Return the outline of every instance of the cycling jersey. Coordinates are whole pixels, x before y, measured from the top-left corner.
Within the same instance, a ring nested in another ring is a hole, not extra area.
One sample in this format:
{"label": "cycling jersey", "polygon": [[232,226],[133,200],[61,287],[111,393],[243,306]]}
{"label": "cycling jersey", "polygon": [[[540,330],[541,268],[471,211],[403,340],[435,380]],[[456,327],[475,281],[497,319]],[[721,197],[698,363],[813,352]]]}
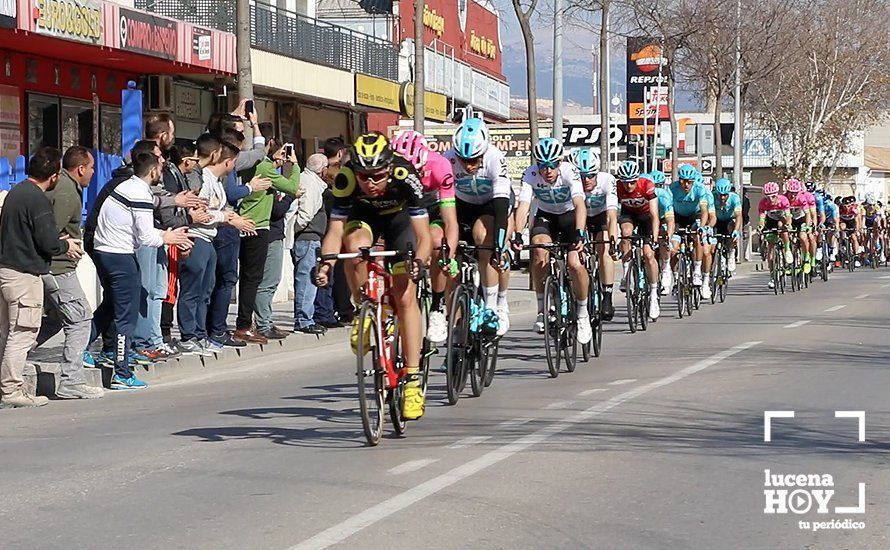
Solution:
{"label": "cycling jersey", "polygon": [[815,202],[816,215],[826,216],[826,207],[823,193],[813,193],[812,195]]}
{"label": "cycling jersey", "polygon": [[724,204],[721,205],[720,201],[717,197],[713,197],[715,204],[715,210],[718,221],[726,221],[735,219],[736,215],[741,212],[742,206],[742,201],[739,195],[734,192],[730,192]]}
{"label": "cycling jersey", "polygon": [[421,181],[423,186],[426,206],[431,206],[437,203],[449,206],[453,206],[455,197],[454,184],[454,179],[450,162],[443,155],[430,150],[426,164],[424,166]]}
{"label": "cycling jersey", "polygon": [[778,195],[775,203],[771,202],[767,196],[760,200],[758,207],[759,214],[761,218],[766,217],[775,220],[780,220],[785,219],[790,210],[790,203],[787,197],[783,195]]}
{"label": "cycling jersey", "polygon": [[596,186],[590,191],[585,193],[585,201],[588,217],[594,217],[608,210],[618,210],[618,200],[616,188],[616,180],[611,174],[604,172],[598,172],[596,175]]}
{"label": "cycling jersey", "polygon": [[672,196],[674,210],[676,215],[687,217],[699,214],[703,208],[708,209],[708,202],[707,195],[710,194],[703,185],[694,184],[688,192],[683,190],[678,180],[668,186]]}
{"label": "cycling jersey", "polygon": [[859,212],[859,205],[855,203],[848,205],[841,205],[839,209],[839,217],[841,220],[850,221],[857,219]]}
{"label": "cycling jersey", "polygon": [[511,184],[508,174],[506,160],[502,152],[494,146],[489,146],[483,156],[482,165],[475,175],[467,173],[453,149],[448,149],[443,155],[451,164],[455,185],[455,194],[458,199],[465,202],[479,205],[488,203],[495,198],[502,198],[509,199],[511,195]]}
{"label": "cycling jersey", "polygon": [[810,208],[809,200],[805,193],[797,193],[794,198],[788,198],[790,206],[791,215],[794,220],[803,219]]}
{"label": "cycling jersey", "polygon": [[656,188],[656,193],[658,201],[659,217],[661,220],[665,220],[669,216],[674,217],[673,199],[672,195],[668,189],[664,188]]}
{"label": "cycling jersey", "polygon": [[561,214],[575,210],[573,201],[574,197],[585,197],[578,169],[568,162],[562,162],[559,166],[559,172],[557,178],[552,184],[546,182],[535,164],[527,168],[522,178],[522,185],[519,196],[519,203],[530,203],[533,197],[537,199],[539,210],[552,214]]}
{"label": "cycling jersey", "polygon": [[865,218],[873,220],[881,216],[881,212],[877,208],[876,206],[864,204],[862,207],[863,211],[863,214]]}
{"label": "cycling jersey", "polygon": [[825,215],[826,221],[830,220],[834,220],[838,219],[839,215],[839,206],[832,201],[824,201]]}
{"label": "cycling jersey", "polygon": [[[407,211],[411,217],[428,217],[423,202],[423,188],[418,174],[412,163],[396,155],[393,162],[392,170],[386,190],[381,196],[373,197],[365,194],[357,183],[351,162],[342,167],[336,177],[332,191],[334,198],[331,215],[332,219],[347,219],[359,217],[383,216],[403,211]],[[353,209],[358,213],[354,217]]]}
{"label": "cycling jersey", "polygon": [[617,183],[617,196],[621,206],[622,214],[631,215],[638,217],[649,215],[649,202],[656,197],[654,184],[650,180],[643,178],[639,178],[633,190],[628,190],[625,184],[622,182]]}

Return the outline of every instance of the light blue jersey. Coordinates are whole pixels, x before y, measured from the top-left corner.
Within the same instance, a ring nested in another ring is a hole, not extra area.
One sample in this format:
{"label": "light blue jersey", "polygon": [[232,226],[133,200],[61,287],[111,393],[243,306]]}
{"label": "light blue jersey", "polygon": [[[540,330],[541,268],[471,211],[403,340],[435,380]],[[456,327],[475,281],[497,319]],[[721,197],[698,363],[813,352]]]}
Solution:
{"label": "light blue jersey", "polygon": [[742,201],[739,195],[734,192],[730,192],[724,205],[721,205],[719,199],[712,196],[715,206],[716,216],[719,221],[729,221],[735,219],[736,215],[741,212],[742,206]]}
{"label": "light blue jersey", "polygon": [[825,216],[826,220],[837,220],[839,217],[839,208],[837,204],[832,201],[824,201],[825,212]]}
{"label": "light blue jersey", "polygon": [[[708,197],[712,194],[702,185],[694,184],[688,193],[681,188],[679,181],[675,181],[670,185],[669,189],[672,196],[673,207],[675,214],[679,216],[688,217],[700,214],[702,207],[708,208]],[[712,195],[710,200],[713,201]]]}
{"label": "light blue jersey", "polygon": [[674,210],[673,203],[673,199],[671,193],[665,188],[656,188],[655,190],[658,201],[659,218],[664,221],[669,213],[673,217]]}

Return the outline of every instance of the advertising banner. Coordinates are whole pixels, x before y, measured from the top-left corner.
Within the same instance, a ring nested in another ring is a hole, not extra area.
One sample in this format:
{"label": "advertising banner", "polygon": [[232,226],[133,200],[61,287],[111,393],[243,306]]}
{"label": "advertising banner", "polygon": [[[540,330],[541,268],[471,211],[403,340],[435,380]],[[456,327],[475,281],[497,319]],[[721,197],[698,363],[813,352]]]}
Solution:
{"label": "advertising banner", "polygon": [[669,67],[665,58],[658,38],[650,37],[627,37],[627,82],[626,95],[628,119],[627,126],[629,134],[643,135],[645,125],[650,136],[654,133],[653,125],[656,119],[663,120],[669,117],[667,84]]}
{"label": "advertising banner", "polygon": [[33,31],[40,34],[98,45],[103,44],[103,15],[104,3],[96,0],[33,0],[33,21],[28,24],[33,24]]}
{"label": "advertising banner", "polygon": [[141,12],[119,8],[119,36],[121,49],[149,55],[175,61],[177,57],[178,34],[176,21]]}

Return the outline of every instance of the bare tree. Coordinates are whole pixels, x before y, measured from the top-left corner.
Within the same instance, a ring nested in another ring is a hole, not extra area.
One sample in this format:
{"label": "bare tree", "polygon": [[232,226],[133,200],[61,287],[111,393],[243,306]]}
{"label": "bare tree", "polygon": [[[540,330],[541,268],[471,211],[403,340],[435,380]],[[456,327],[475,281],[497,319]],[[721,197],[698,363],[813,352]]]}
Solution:
{"label": "bare tree", "polygon": [[251,40],[250,9],[249,0],[236,0],[236,57],[238,76],[238,91],[239,99],[253,98],[253,89],[251,63]]}
{"label": "bare tree", "polygon": [[539,134],[538,125],[536,79],[536,70],[534,40],[532,33],[531,20],[537,6],[538,0],[527,0],[524,4],[523,0],[512,0],[513,5],[523,37],[526,55],[528,114],[531,144],[537,143]]}

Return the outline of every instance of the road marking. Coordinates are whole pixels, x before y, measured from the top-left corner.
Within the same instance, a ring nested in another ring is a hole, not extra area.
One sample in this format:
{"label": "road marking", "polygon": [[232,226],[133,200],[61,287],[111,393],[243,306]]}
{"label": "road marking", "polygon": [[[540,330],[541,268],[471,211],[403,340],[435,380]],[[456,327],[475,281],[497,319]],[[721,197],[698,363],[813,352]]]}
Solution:
{"label": "road marking", "polygon": [[488,440],[492,438],[492,436],[470,436],[457,441],[447,446],[447,449],[460,449],[469,447],[483,442]]}
{"label": "road marking", "polygon": [[885,288],[890,287],[890,284],[884,284],[879,288]]}
{"label": "road marking", "polygon": [[542,408],[545,410],[564,409],[569,408],[576,401],[560,401],[551,403]]}
{"label": "road marking", "polygon": [[797,328],[801,326],[805,325],[811,322],[810,320],[801,320],[784,326],[783,328]]}
{"label": "road marking", "polygon": [[587,396],[602,392],[609,391],[605,388],[593,388],[595,389],[591,389],[585,390],[576,395],[580,396]]}
{"label": "road marking", "polygon": [[440,459],[434,458],[427,459],[419,459],[405,462],[388,470],[388,473],[394,475],[401,475],[419,470],[430,464],[437,462]]}
{"label": "road marking", "polygon": [[726,359],[759,344],[759,341],[751,341],[729,348],[656,381],[637,387],[582,411],[575,413],[560,421],[553,423],[514,441],[492,450],[479,457],[368,508],[294,546],[290,550],[324,549],[341,542],[355,534],[481,471],[539,444],[579,423],[585,422],[618,406],[625,402],[681,380],[717,364]]}
{"label": "road marking", "polygon": [[498,427],[505,428],[520,426],[525,424],[533,420],[533,418],[517,418],[515,419],[508,420],[499,424]]}
{"label": "road marking", "polygon": [[856,296],[855,299],[863,299],[868,297],[870,295],[868,294],[861,294],[863,295]]}
{"label": "road marking", "polygon": [[878,277],[878,279],[890,279],[890,276],[880,276],[882,277]]}
{"label": "road marking", "polygon": [[623,385],[635,382],[638,380],[636,379],[620,379],[608,383],[608,385],[612,386]]}
{"label": "road marking", "polygon": [[837,305],[828,308],[823,311],[826,312],[833,312],[837,311],[846,307],[846,305]]}

